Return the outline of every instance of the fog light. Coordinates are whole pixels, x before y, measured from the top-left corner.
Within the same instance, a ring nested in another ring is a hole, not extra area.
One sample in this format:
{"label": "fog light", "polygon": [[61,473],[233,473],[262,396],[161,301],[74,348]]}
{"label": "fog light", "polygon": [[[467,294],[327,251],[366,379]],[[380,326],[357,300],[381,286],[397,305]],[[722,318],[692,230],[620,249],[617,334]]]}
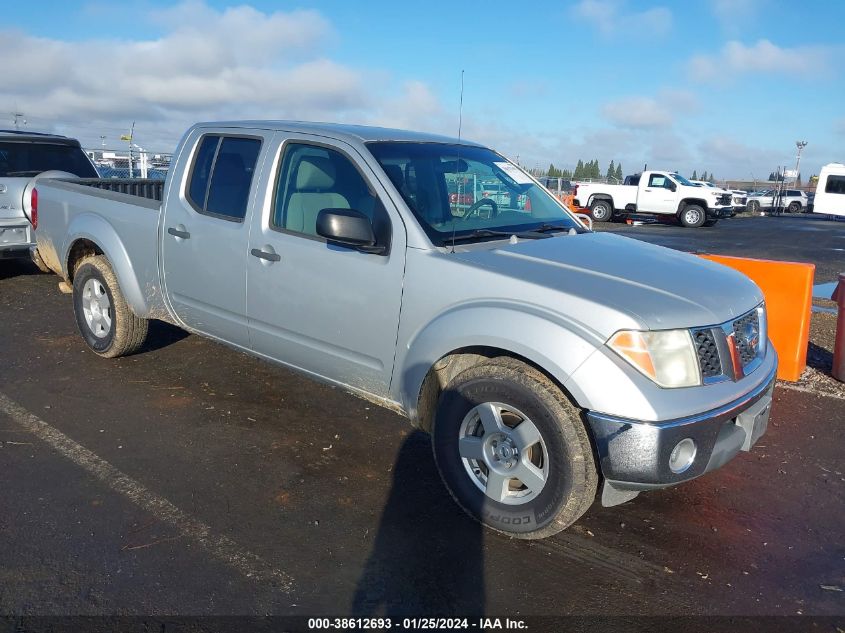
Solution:
{"label": "fog light", "polygon": [[697,450],[695,442],[691,438],[687,438],[680,441],[673,449],[669,459],[669,466],[673,473],[679,474],[687,470],[693,464]]}

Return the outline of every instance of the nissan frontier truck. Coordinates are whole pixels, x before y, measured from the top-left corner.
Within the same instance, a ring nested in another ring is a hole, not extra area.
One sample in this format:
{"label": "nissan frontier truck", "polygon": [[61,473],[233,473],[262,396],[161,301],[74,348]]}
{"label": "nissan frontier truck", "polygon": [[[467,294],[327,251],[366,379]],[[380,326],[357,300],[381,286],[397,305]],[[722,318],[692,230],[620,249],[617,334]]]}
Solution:
{"label": "nissan frontier truck", "polygon": [[88,348],[107,359],[142,351],[150,320],[159,319],[339,387],[398,412],[431,434],[435,461],[447,489],[460,507],[486,526],[519,538],[542,538],[570,526],[596,501],[611,507],[644,492],[683,483],[721,467],[754,445],[767,428],[778,356],[767,338],[766,311],[761,289],[740,273],[694,256],[619,236],[592,232],[530,175],[495,151],[470,141],[392,129],[283,121],[251,121],[196,124],[181,138],[159,200],[110,190],[102,180],[51,179],[38,181],[28,207],[44,262],[71,286],[76,323]]}

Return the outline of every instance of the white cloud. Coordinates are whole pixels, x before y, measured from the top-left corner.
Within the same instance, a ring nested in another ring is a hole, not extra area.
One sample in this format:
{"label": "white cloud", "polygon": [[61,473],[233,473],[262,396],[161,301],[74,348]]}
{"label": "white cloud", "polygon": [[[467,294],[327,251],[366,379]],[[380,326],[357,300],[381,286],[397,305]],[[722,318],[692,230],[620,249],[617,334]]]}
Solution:
{"label": "white cloud", "polygon": [[687,91],[671,89],[663,89],[654,97],[636,96],[626,97],[606,103],[601,110],[602,115],[610,122],[621,127],[639,129],[664,128],[671,127],[679,115],[694,113],[698,108],[698,101],[694,94]]}
{"label": "white cloud", "polygon": [[138,143],[166,152],[189,124],[199,120],[279,118],[391,122],[409,127],[434,127],[439,105],[428,85],[410,80],[397,86],[393,78],[377,71],[348,66],[327,56],[337,36],[329,22],[316,11],[262,12],[247,5],[218,10],[195,0],[189,1],[150,16],[164,31],[160,37],[147,39],[69,41],[36,37],[18,31],[0,30],[5,49],[15,51],[15,62],[4,64],[0,103],[10,112],[14,106],[26,114],[31,127],[87,136],[87,144],[104,132],[110,145],[118,145],[119,130],[137,120]]}
{"label": "white cloud", "polygon": [[622,34],[649,37],[666,34],[671,30],[673,21],[672,13],[668,8],[660,6],[640,11],[626,10],[625,0],[582,0],[570,10],[577,19],[588,22],[604,36],[608,37]]}
{"label": "white cloud", "polygon": [[748,46],[738,41],[731,41],[725,44],[721,51],[715,55],[697,55],[689,61],[689,70],[694,78],[705,81],[717,78],[732,78],[751,73],[789,73],[800,78],[809,76],[820,75],[827,71],[835,51],[834,47],[816,46],[780,47],[765,39],[760,39],[754,45]]}
{"label": "white cloud", "polygon": [[721,24],[724,30],[733,33],[740,33],[744,31],[749,23],[756,17],[763,8],[767,0],[711,0],[711,9]]}

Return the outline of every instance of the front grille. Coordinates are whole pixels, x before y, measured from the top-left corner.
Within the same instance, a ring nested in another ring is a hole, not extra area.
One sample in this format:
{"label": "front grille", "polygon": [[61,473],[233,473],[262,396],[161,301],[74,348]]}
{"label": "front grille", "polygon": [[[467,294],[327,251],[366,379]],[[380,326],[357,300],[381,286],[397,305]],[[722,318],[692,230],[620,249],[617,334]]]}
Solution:
{"label": "front grille", "polygon": [[694,331],[694,339],[697,349],[700,369],[702,378],[710,378],[720,376],[722,372],[721,364],[718,351],[713,333],[710,329]]}
{"label": "front grille", "polygon": [[757,310],[753,310],[740,318],[734,321],[733,326],[734,337],[743,367],[747,365],[757,357],[757,349],[760,336],[760,324]]}
{"label": "front grille", "polygon": [[721,194],[723,195],[719,196],[719,200],[720,204],[727,205],[731,204],[731,194]]}

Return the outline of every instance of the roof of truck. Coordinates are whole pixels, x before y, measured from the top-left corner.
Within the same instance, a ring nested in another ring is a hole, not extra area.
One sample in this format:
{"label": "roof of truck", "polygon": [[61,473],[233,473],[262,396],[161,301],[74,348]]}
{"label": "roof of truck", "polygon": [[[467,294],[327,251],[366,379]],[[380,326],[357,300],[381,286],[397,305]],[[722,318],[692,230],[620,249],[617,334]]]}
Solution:
{"label": "roof of truck", "polygon": [[60,135],[48,133],[19,130],[10,130],[0,129],[0,140],[29,143],[46,143],[68,145],[79,146],[79,141],[72,138]]}
{"label": "roof of truck", "polygon": [[460,144],[476,146],[481,144],[472,141],[434,134],[398,129],[368,126],[333,123],[298,121],[270,120],[253,120],[249,121],[227,121],[200,123],[197,127],[228,127],[270,129],[282,131],[291,131],[329,137],[341,140],[361,142],[384,141],[409,141],[418,142]]}

